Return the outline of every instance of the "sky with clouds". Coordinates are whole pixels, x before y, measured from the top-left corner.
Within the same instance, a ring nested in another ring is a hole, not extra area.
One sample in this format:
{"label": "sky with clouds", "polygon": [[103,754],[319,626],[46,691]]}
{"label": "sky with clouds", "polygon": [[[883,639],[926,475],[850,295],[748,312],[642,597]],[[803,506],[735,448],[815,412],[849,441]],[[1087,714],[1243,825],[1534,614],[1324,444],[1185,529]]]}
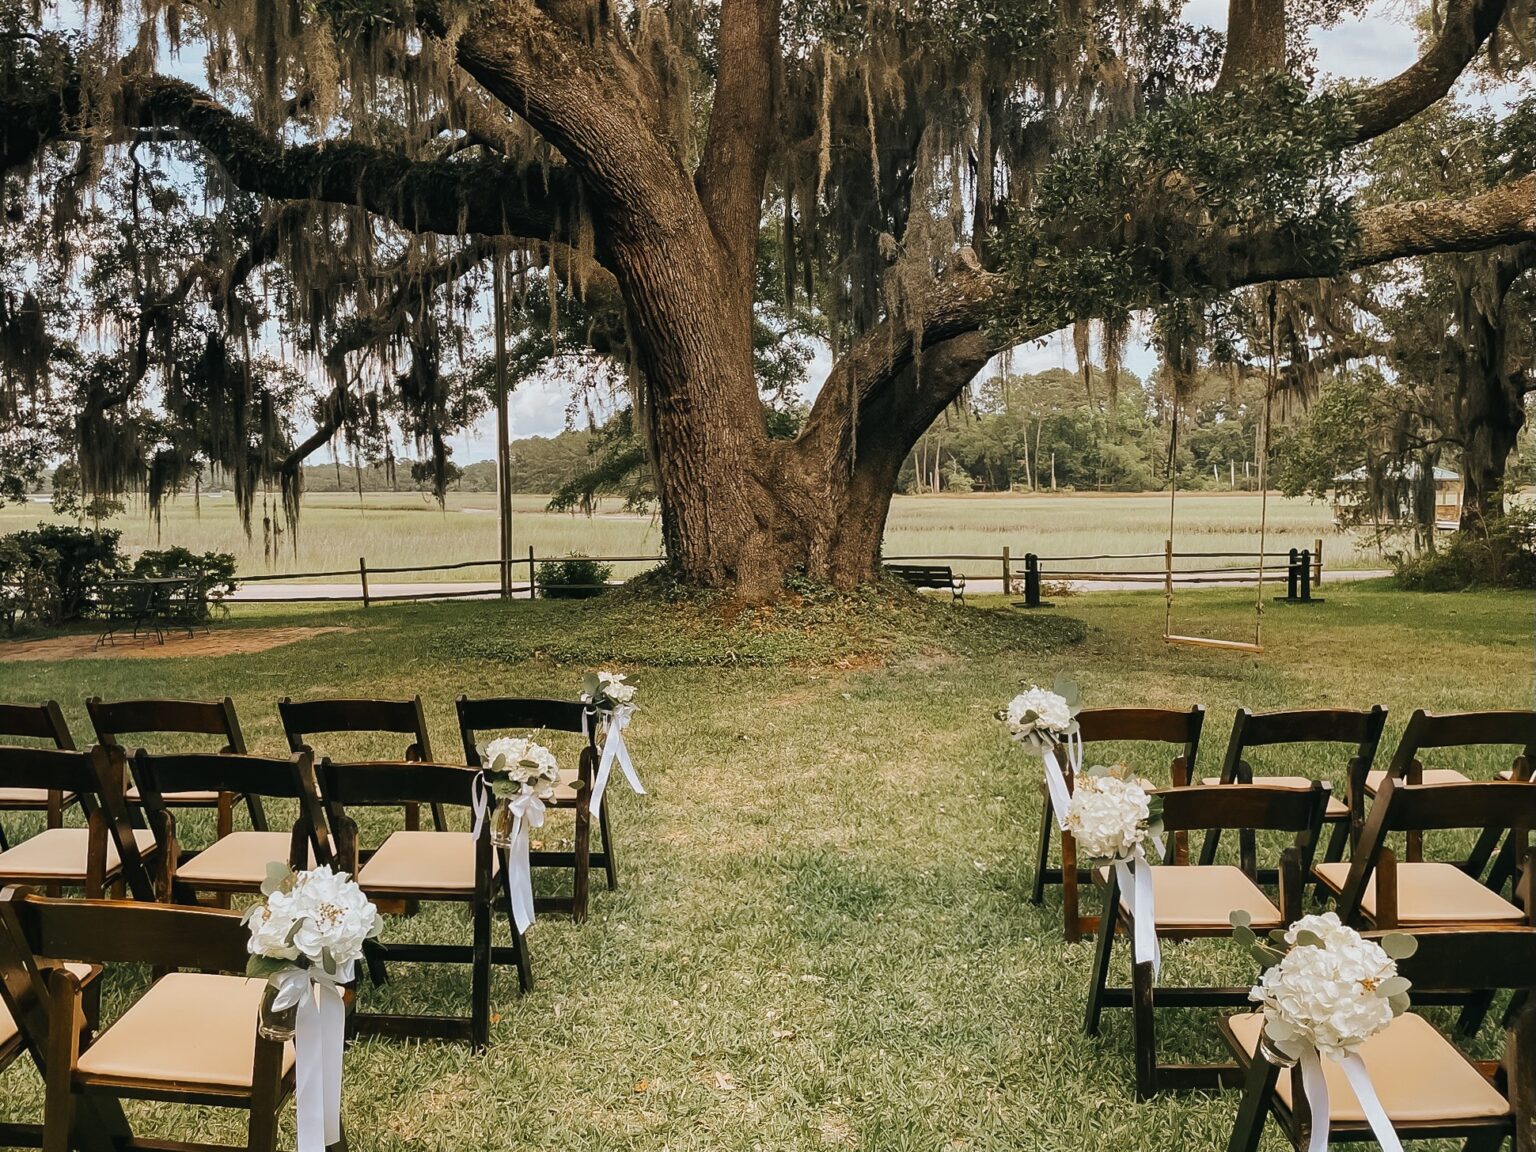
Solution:
{"label": "sky with clouds", "polygon": [[[1333,28],[1315,32],[1312,37],[1320,73],[1339,79],[1377,80],[1399,72],[1416,58],[1418,47],[1412,23],[1411,0],[1375,0],[1363,17],[1345,20]],[[512,437],[553,436],[565,429],[571,388],[560,379],[543,376],[524,382],[509,401]],[[1074,360],[1069,333],[1062,333],[1013,350],[1010,369],[1016,373],[1038,372],[1053,367],[1072,367]],[[456,458],[462,462],[494,458],[494,419],[489,417],[456,439]],[[1187,22],[1219,28],[1225,27],[1227,0],[1189,0],[1183,11]],[[1143,377],[1155,367],[1155,356],[1139,332],[1127,343],[1125,366]],[[830,354],[823,348],[809,367],[806,399],[813,398],[831,367]]]}

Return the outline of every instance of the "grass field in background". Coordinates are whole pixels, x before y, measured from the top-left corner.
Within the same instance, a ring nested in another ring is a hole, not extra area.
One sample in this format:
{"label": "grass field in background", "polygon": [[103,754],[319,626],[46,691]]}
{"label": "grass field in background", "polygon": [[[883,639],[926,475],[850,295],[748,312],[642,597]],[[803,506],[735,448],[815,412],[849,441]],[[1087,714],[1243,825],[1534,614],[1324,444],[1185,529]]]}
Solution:
{"label": "grass field in background", "polygon": [[[248,541],[230,498],[181,499],[167,506],[158,527],[140,507],[111,522],[130,551],[173,545],[236,553],[241,573],[354,570],[361,555],[372,567],[442,563],[493,558],[496,547],[495,497],[487,493],[451,493],[443,509],[423,493],[323,493],[306,497],[295,550],[286,536],[275,562],[265,556],[260,506]],[[896,497],[886,535],[886,555],[998,556],[1006,544],[1017,558],[1030,551],[1045,557],[1113,552],[1161,552],[1167,532],[1167,496],[1072,494],[1048,495],[980,494]],[[519,554],[531,545],[540,557],[570,554],[649,556],[661,553],[660,524],[650,516],[623,513],[618,501],[606,502],[596,517],[545,512],[545,497],[526,495],[515,498],[514,541]],[[1254,494],[1181,496],[1174,539],[1180,551],[1254,551],[1259,547],[1260,501]],[[1358,551],[1351,536],[1335,530],[1328,505],[1272,496],[1269,505],[1269,549],[1309,548],[1322,537],[1328,566],[1382,567],[1378,553]],[[51,513],[45,504],[0,507],[0,534],[29,526]],[[404,579],[494,579],[494,568],[440,574],[422,573]],[[954,566],[972,576],[998,576],[999,565],[973,561]],[[616,575],[629,576],[645,565],[620,565]]]}
{"label": "grass field in background", "polygon": [[[539,988],[520,1000],[512,974],[495,976],[493,1047],[480,1057],[459,1045],[365,1041],[347,1052],[344,1111],[352,1150],[556,1148],[580,1152],[836,1152],[1085,1152],[1220,1152],[1239,1099],[1233,1092],[1135,1102],[1128,1013],[1109,1010],[1101,1039],[1080,1034],[1092,945],[1061,942],[1059,896],[1036,909],[1027,902],[1040,804],[1039,763],[1013,751],[992,714],[1023,679],[1077,678],[1089,705],[1205,705],[1210,712],[1199,764],[1215,769],[1235,706],[1390,706],[1384,760],[1413,708],[1531,707],[1532,602],[1523,594],[1418,595],[1362,583],[1330,587],[1326,604],[1268,609],[1264,657],[1163,647],[1159,595],[1108,592],[1035,615],[938,603],[916,624],[909,609],[865,617],[827,605],[744,612],[712,632],[693,617],[623,596],[592,602],[502,602],[330,608],[238,607],[224,629],[312,623],[350,628],[253,657],[0,664],[0,698],[59,698],[78,734],[86,733],[85,695],[234,696],[253,748],[283,749],[274,701],[283,695],[422,695],[439,754],[456,748],[454,694],[571,695],[585,669],[617,652],[640,686],[642,709],[629,733],[649,797],[613,788],[622,890],[598,890],[586,925],[543,916],[529,933]],[[468,997],[463,971],[397,967],[387,989],[361,991],[368,1005],[458,1010]],[[1255,974],[1244,950],[1220,940],[1164,946],[1165,981],[1244,983]],[[1252,626],[1252,600],[1242,590],[1181,593],[1178,623],[1184,631],[1241,638]],[[1162,1052],[1168,1059],[1220,1057],[1211,1012],[1158,1013]],[[228,1115],[131,1103],[134,1118],[163,1138],[230,1138]],[[0,1078],[0,1115],[37,1116],[42,1088],[25,1059]],[[387,938],[467,939],[464,915],[440,908],[386,927]],[[1255,769],[1323,775],[1342,785],[1343,762],[1296,755],[1266,757]],[[1486,779],[1505,762],[1444,759]],[[1133,761],[1156,778],[1164,769],[1145,755]],[[343,753],[379,754],[382,744],[358,744]],[[1285,1147],[1271,1128],[1264,1152]],[[1051,625],[1063,613],[1086,627]],[[1114,979],[1128,976],[1123,947]]]}

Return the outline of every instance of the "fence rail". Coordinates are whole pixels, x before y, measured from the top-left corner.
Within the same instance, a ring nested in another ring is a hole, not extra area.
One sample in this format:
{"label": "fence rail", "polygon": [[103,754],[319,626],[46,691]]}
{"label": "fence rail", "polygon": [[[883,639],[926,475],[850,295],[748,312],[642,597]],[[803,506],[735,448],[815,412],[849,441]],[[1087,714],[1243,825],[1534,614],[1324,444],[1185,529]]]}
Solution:
{"label": "fence rail", "polygon": [[[1261,571],[1278,579],[1282,569],[1287,575],[1287,599],[1310,600],[1310,589],[1323,578],[1323,551],[1320,537],[1311,548],[1268,551],[1174,551],[1169,541],[1162,552],[1104,553],[1075,556],[1044,556],[1029,552],[1016,553],[1007,545],[998,553],[895,555],[885,557],[886,562],[958,563],[995,565],[996,577],[971,571],[964,574],[968,580],[999,580],[1006,595],[1022,589],[1027,607],[1041,606],[1041,587],[1048,582],[1184,585],[1254,583]],[[608,564],[661,564],[662,556],[538,556],[530,546],[527,556],[505,561],[493,559],[412,565],[372,566],[361,556],[356,568],[311,572],[264,573],[237,578],[240,585],[286,583],[341,578],[357,582],[357,593],[328,592],[315,595],[238,595],[244,603],[320,603],[409,601],[466,598],[537,598],[541,591],[538,569],[541,564],[580,558]],[[385,576],[490,568],[497,574],[482,587],[465,589],[446,582],[443,590],[390,591],[370,588],[370,581]],[[1095,568],[1057,566],[1135,560],[1158,562],[1155,567]],[[1209,566],[1206,562],[1223,559],[1256,561],[1253,563]],[[594,591],[606,586],[565,584],[564,589]],[[1196,566],[1178,567],[1180,561],[1194,561]]]}

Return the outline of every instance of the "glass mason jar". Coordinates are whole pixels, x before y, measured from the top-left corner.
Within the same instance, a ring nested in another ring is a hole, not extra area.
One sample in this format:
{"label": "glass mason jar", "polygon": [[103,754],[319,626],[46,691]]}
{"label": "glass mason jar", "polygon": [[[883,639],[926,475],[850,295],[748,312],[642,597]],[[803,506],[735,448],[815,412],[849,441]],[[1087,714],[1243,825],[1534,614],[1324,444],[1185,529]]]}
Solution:
{"label": "glass mason jar", "polygon": [[510,848],[513,842],[516,818],[512,808],[512,797],[497,797],[490,816],[490,838],[493,846],[503,849]]}
{"label": "glass mason jar", "polygon": [[1260,1031],[1259,1051],[1265,1060],[1277,1067],[1284,1069],[1293,1067],[1298,1063],[1298,1059],[1278,1050],[1266,1031]]}
{"label": "glass mason jar", "polygon": [[272,1041],[283,1042],[293,1039],[296,1031],[297,1003],[279,1011],[272,1006],[278,990],[269,983],[264,991],[258,1018],[258,1034],[261,1038]]}

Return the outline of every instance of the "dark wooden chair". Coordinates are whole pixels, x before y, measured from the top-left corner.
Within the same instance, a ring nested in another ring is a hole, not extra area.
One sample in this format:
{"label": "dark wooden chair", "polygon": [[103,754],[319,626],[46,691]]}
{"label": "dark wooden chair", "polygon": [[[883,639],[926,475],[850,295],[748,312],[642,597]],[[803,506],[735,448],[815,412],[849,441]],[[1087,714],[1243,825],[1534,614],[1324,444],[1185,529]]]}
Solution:
{"label": "dark wooden chair", "polygon": [[[1429,1022],[1409,1011],[1361,1047],[1360,1054],[1384,1110],[1400,1140],[1456,1140],[1469,1152],[1496,1152],[1512,1137],[1514,1152],[1536,1152],[1536,1011],[1528,996],[1536,982],[1536,932],[1525,930],[1434,930],[1415,930],[1418,947],[1413,956],[1398,961],[1399,972],[1411,980],[1415,1000],[1423,993],[1463,987],[1470,981],[1490,988],[1514,989],[1523,1006],[1509,1022],[1503,1061],[1482,1063],[1469,1058]],[[1267,1117],[1273,1114],[1285,1137],[1299,1150],[1308,1146],[1313,1123],[1301,1085],[1299,1067],[1284,1071],[1259,1048],[1263,1014],[1247,1013],[1220,1022],[1223,1035],[1244,1071],[1243,1093],[1227,1152],[1257,1152]],[[1322,1061],[1329,1090],[1330,1144],[1374,1139],[1359,1102],[1336,1063],[1326,1059]]]}
{"label": "dark wooden chair", "polygon": [[[1169,770],[1169,783],[1176,788],[1190,784],[1204,718],[1204,709],[1198,705],[1186,710],[1139,708],[1111,708],[1085,709],[1078,714],[1081,737],[1085,747],[1085,760],[1092,760],[1086,745],[1111,742],[1175,745],[1179,750],[1172,759]],[[1096,931],[1098,917],[1080,913],[1080,887],[1090,882],[1088,874],[1077,867],[1075,843],[1069,833],[1059,833],[1049,794],[1044,790],[1032,903],[1041,904],[1047,884],[1062,886],[1065,938],[1072,943]],[[1050,864],[1051,843],[1060,834],[1062,865],[1058,868]],[[1187,852],[1187,836],[1170,843],[1170,853]],[[1070,790],[1073,783],[1071,769],[1062,756],[1062,766]],[[1139,761],[1134,765],[1142,775],[1150,775]]]}
{"label": "dark wooden chair", "polygon": [[132,828],[122,796],[125,776],[121,749],[98,744],[82,752],[0,744],[0,787],[55,788],[78,795],[88,818],[86,828],[49,828],[0,853],[0,883],[36,884],[54,890],[69,887],[83,889],[87,896],[99,897],[109,888],[130,890],[137,900],[154,900],[154,890],[144,862],[156,859],[159,850],[151,831]]}
{"label": "dark wooden chair", "polygon": [[[107,1152],[128,1147],[174,1149],[189,1152],[232,1146],[136,1138],[119,1101],[138,1099],[247,1110],[249,1115],[244,1149],[274,1152],[281,1109],[294,1087],[294,1045],[262,1038],[258,1031],[258,1012],[267,982],[244,977],[249,934],[238,913],[111,901],[51,900],[14,886],[0,895],[0,966],[5,1000],[34,1054],[45,1083],[45,1109],[41,1147],[47,1152]],[[82,1003],[81,980],[73,968],[49,967],[44,958],[63,954],[97,965],[144,964],[163,974],[93,1041],[77,1025]]]}
{"label": "dark wooden chair", "polygon": [[[592,816],[588,803],[599,762],[595,726],[589,725],[576,769],[562,769],[561,783],[547,806],[574,811],[575,822],[572,851],[535,850],[530,853],[531,866],[569,869],[572,874],[571,895],[536,897],[536,911],[569,912],[577,924],[587,919],[590,868],[603,868],[610,891],[619,887],[607,796],[597,814],[599,850],[591,851]],[[482,767],[478,746],[488,733],[510,730],[523,732],[540,730],[581,734],[583,730],[583,704],[549,699],[493,698],[473,700],[461,695],[455,701],[465,761],[470,767]]]}
{"label": "dark wooden chair", "polygon": [[[1237,711],[1220,777],[1203,779],[1205,784],[1253,783],[1307,789],[1313,785],[1311,777],[1255,774],[1246,754],[1251,748],[1321,744],[1353,745],[1354,751],[1345,768],[1345,800],[1331,795],[1324,823],[1333,826],[1324,855],[1325,861],[1343,860],[1345,844],[1354,844],[1364,821],[1365,803],[1364,784],[1377,752],[1388,713],[1380,704],[1367,710],[1317,709],[1291,710],[1256,714],[1242,707]],[[1200,856],[1201,865],[1214,864],[1220,836],[1219,829],[1206,833]],[[1273,873],[1261,873],[1261,881],[1274,882]]]}
{"label": "dark wooden chair", "polygon": [[449,902],[469,905],[472,932],[471,944],[388,943],[382,947],[383,960],[471,966],[471,1003],[468,1017],[357,1012],[352,1019],[357,1034],[412,1038],[431,1037],[467,1041],[478,1050],[489,1044],[491,966],[515,965],[523,992],[532,989],[533,979],[526,943],[506,907],[511,947],[492,946],[492,913],[498,901],[497,880],[507,867],[506,853],[493,849],[488,835],[475,838],[471,832],[405,830],[392,832],[378,847],[366,851],[359,843],[358,827],[348,809],[397,806],[403,801],[471,809],[477,772],[471,768],[411,761],[344,763],[321,762],[320,775],[340,868],[349,872],[380,909],[423,902]]}
{"label": "dark wooden chair", "polygon": [[[209,892],[225,903],[231,893],[259,893],[271,862],[280,862],[299,870],[333,862],[331,839],[311,753],[306,751],[286,758],[204,753],[152,755],[141,748],[130,763],[148,823],[160,847],[163,878],[159,888],[177,902],[196,904],[200,893]],[[290,831],[234,831],[184,859],[179,853],[169,796],[198,791],[211,791],[293,802],[298,812]]]}
{"label": "dark wooden chair", "polygon": [[[19,739],[44,741],[58,749],[74,750],[76,746],[58,703],[50,700],[38,705],[0,703],[0,741]],[[65,811],[79,802],[77,795],[55,788],[0,788],[0,812],[40,811],[46,814],[46,828],[62,828]],[[2,821],[0,823],[0,852],[10,847]]]}
{"label": "dark wooden chair", "polygon": [[[1170,834],[1220,828],[1238,833],[1241,860],[1239,866],[1174,864],[1151,867],[1158,939],[1172,941],[1224,936],[1231,932],[1230,913],[1241,908],[1249,914],[1255,931],[1262,934],[1299,918],[1306,867],[1314,851],[1329,797],[1328,785],[1317,783],[1308,790],[1238,783],[1223,787],[1181,787],[1161,792],[1165,830]],[[1151,962],[1132,962],[1132,987],[1109,987],[1109,968],[1115,940],[1120,933],[1131,939],[1134,928],[1132,909],[1121,893],[1116,870],[1105,868],[1095,874],[1105,894],[1084,1029],[1097,1036],[1104,1007],[1132,1007],[1137,1096],[1144,1099],[1160,1091],[1212,1089],[1234,1082],[1236,1065],[1167,1065],[1158,1062],[1154,1023],[1155,1007],[1237,1006],[1248,1003],[1249,987],[1179,987],[1155,989]],[[1258,885],[1256,831],[1294,832],[1295,840],[1280,856],[1278,905]],[[1112,927],[1104,930],[1102,918],[1110,918]]]}
{"label": "dark wooden chair", "polygon": [[[126,746],[124,738],[130,736],[185,734],[211,736],[222,740],[221,753],[245,754],[248,750],[232,700],[206,701],[164,699],[138,699],[107,702],[96,696],[86,700],[87,710],[100,743]],[[216,810],[216,838],[222,839],[233,830],[233,806],[242,800],[246,803],[252,828],[262,833],[268,829],[260,797],[200,790],[165,795],[165,803],[170,808],[212,808]],[[140,799],[135,786],[127,793],[131,811],[140,808]]]}
{"label": "dark wooden chair", "polygon": [[[1530,780],[1536,756],[1536,711],[1509,710],[1438,714],[1417,710],[1412,716],[1386,770],[1367,773],[1364,792],[1372,797],[1378,794],[1386,777],[1417,784],[1462,783],[1471,778],[1456,768],[1425,766],[1421,754],[1426,750],[1511,747],[1519,749],[1508,769],[1490,773],[1488,778]],[[1482,837],[1462,866],[1475,875],[1481,875],[1498,849],[1497,838]],[[1409,860],[1422,860],[1422,835],[1416,831],[1407,836],[1406,853]],[[1499,879],[1508,879],[1509,858],[1506,854],[1501,862],[1505,873]]]}
{"label": "dark wooden chair", "polygon": [[[404,761],[432,762],[434,758],[420,695],[408,700],[360,699],[323,699],[299,702],[286,697],[279,702],[279,712],[291,752],[298,752],[310,748],[319,757],[332,754],[328,750],[312,748],[308,737],[317,734],[355,733],[360,734],[397,734],[409,736],[412,740],[398,757]],[[420,829],[420,811],[418,803],[404,805],[406,830]],[[448,828],[443,805],[433,804],[432,811],[434,827],[441,831]]]}

